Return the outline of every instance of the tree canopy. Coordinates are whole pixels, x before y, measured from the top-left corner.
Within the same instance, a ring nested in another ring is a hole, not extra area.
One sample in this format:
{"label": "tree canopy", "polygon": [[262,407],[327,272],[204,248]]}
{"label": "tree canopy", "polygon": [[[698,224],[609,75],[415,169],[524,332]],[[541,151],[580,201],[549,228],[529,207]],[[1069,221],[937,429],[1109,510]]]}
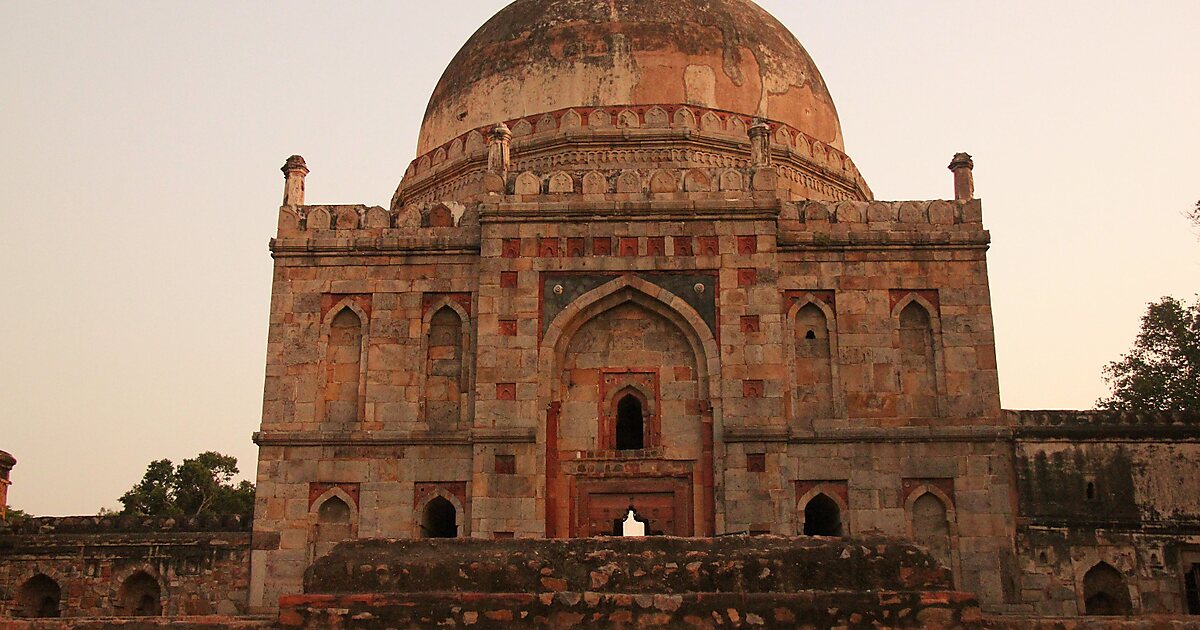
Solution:
{"label": "tree canopy", "polygon": [[1112,395],[1097,402],[1102,409],[1117,411],[1148,412],[1200,412],[1200,296],[1191,305],[1168,296],[1150,305],[1141,321],[1141,329],[1131,350],[1117,361],[1110,363],[1104,370],[1106,380],[1112,389]]}
{"label": "tree canopy", "polygon": [[142,479],[119,499],[124,506],[121,514],[147,516],[184,516],[250,514],[253,510],[254,498],[254,485],[247,481],[234,484],[233,479],[238,472],[237,458],[214,452],[205,452],[176,466],[169,459],[158,460],[150,462]]}

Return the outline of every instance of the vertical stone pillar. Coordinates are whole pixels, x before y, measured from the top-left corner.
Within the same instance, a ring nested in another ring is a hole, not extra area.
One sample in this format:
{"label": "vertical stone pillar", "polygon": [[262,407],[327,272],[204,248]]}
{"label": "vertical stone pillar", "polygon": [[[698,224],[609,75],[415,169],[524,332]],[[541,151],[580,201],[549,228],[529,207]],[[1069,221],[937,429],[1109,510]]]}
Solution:
{"label": "vertical stone pillar", "polygon": [[284,196],[282,205],[292,207],[305,205],[305,177],[309,172],[304,159],[298,155],[293,155],[287,159],[286,163],[281,169],[285,176],[285,185]]}
{"label": "vertical stone pillar", "polygon": [[11,469],[15,466],[16,462],[15,458],[6,452],[0,450],[0,522],[6,521],[7,499],[7,494],[8,488],[11,483],[10,478]]}
{"label": "vertical stone pillar", "polygon": [[489,132],[490,139],[488,157],[488,170],[506,180],[510,165],[510,149],[512,132],[504,123],[500,123]]}
{"label": "vertical stone pillar", "polygon": [[948,168],[954,173],[954,188],[956,201],[969,201],[974,199],[973,162],[972,156],[966,153],[957,153]]}
{"label": "vertical stone pillar", "polygon": [[772,162],[772,156],[770,144],[770,126],[764,122],[758,121],[748,129],[748,134],[750,138],[751,148],[751,167],[756,168],[770,166]]}

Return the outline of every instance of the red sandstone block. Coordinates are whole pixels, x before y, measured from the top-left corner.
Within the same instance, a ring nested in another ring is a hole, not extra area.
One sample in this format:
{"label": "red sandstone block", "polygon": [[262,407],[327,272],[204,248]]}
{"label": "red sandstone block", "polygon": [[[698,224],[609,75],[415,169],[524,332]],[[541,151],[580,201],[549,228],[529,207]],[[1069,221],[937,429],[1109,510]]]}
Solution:
{"label": "red sandstone block", "polygon": [[516,320],[500,320],[498,326],[498,333],[502,336],[516,336],[518,327]]}
{"label": "red sandstone block", "polygon": [[593,255],[600,256],[608,256],[612,254],[612,238],[604,237],[602,238],[597,238],[593,239]]}
{"label": "red sandstone block", "polygon": [[756,333],[761,331],[760,317],[756,315],[752,316],[745,316],[741,317],[741,333]]}
{"label": "red sandstone block", "polygon": [[752,268],[742,268],[737,270],[738,286],[744,288],[754,286],[757,282],[757,270]]}
{"label": "red sandstone block", "polygon": [[517,272],[513,272],[501,272],[500,277],[500,284],[501,288],[517,288],[518,276]]}
{"label": "red sandstone block", "polygon": [[508,401],[516,400],[516,383],[500,383],[496,385],[496,399],[499,400],[510,400]]}
{"label": "red sandstone block", "polygon": [[764,394],[765,386],[764,381],[760,380],[751,379],[743,381],[743,398],[761,398]]}
{"label": "red sandstone block", "polygon": [[720,256],[719,237],[713,236],[699,236],[700,246],[700,256]]}
{"label": "red sandstone block", "polygon": [[619,250],[618,255],[624,257],[634,257],[638,256],[638,238],[634,237],[623,237],[619,239]]}
{"label": "red sandstone block", "polygon": [[750,255],[758,253],[758,236],[738,236],[737,241],[738,251],[739,255]]}
{"label": "red sandstone block", "polygon": [[746,455],[746,468],[748,473],[764,473],[766,469],[766,458],[765,453],[752,453]]}
{"label": "red sandstone block", "polygon": [[672,238],[673,248],[673,254],[676,256],[693,256],[693,241],[691,237],[681,236],[676,236]]}
{"label": "red sandstone block", "polygon": [[650,237],[647,241],[647,256],[665,256],[665,237]]}
{"label": "red sandstone block", "polygon": [[555,238],[542,238],[539,243],[539,257],[560,257],[560,248],[559,239]]}
{"label": "red sandstone block", "polygon": [[511,238],[507,239],[504,239],[502,246],[502,257],[507,258],[517,258],[520,256],[521,246],[521,239],[517,238]]}
{"label": "red sandstone block", "polygon": [[574,237],[574,238],[567,238],[567,257],[581,257],[585,255],[585,238]]}

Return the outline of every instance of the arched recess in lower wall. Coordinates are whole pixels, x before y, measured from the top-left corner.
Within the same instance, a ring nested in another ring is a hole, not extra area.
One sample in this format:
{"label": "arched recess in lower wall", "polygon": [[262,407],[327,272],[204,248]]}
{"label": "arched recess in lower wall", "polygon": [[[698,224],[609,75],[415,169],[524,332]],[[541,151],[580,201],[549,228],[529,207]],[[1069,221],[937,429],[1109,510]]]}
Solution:
{"label": "arched recess in lower wall", "polygon": [[539,399],[547,447],[546,484],[561,484],[562,493],[547,487],[545,519],[547,537],[570,536],[570,508],[574,498],[565,481],[560,479],[557,444],[558,418],[563,395],[560,373],[565,362],[564,355],[576,333],[595,318],[624,305],[633,304],[665,320],[678,329],[690,347],[695,364],[701,422],[702,455],[696,465],[697,491],[690,502],[695,536],[713,536],[721,524],[717,522],[716,505],[721,489],[720,458],[713,455],[719,448],[720,399],[714,393],[720,391],[719,349],[715,338],[702,316],[684,300],[660,287],[634,275],[624,275],[586,293],[562,310],[547,327],[539,352]]}

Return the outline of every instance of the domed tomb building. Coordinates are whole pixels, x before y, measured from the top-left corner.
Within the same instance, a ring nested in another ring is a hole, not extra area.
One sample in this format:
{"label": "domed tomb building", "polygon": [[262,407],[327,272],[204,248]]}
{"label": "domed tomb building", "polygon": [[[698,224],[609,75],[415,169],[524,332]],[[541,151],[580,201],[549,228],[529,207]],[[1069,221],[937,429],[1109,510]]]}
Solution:
{"label": "domed tomb building", "polygon": [[[1064,443],[1081,435],[1105,435],[1101,418],[1001,412],[986,257],[990,241],[973,189],[971,156],[955,155],[952,200],[878,202],[844,147],[837,109],[813,60],[786,27],[749,0],[516,0],[480,28],[451,62],[429,101],[415,157],[387,207],[306,204],[306,161],[295,155],[284,165],[285,193],[273,246],[274,280],[252,556],[249,605],[263,611],[302,589],[305,570],[342,540],[357,538],[577,538],[621,534],[633,517],[652,535],[708,537],[738,533],[841,537],[877,534],[917,540],[952,571],[956,589],[975,593],[986,610],[1080,615],[1093,597],[1113,611],[1184,609],[1182,574],[1151,567],[1136,527],[1155,512],[1135,479],[1160,456]],[[1165,525],[1156,561],[1182,562]],[[1200,506],[1179,504],[1172,514],[1200,514]]]}
{"label": "domed tomb building", "polygon": [[306,205],[304,160],[294,156],[285,167],[286,193],[273,246],[275,276],[260,459],[252,603],[265,606],[299,589],[305,567],[345,537],[584,537],[613,534],[632,508],[654,534],[704,537],[738,532],[840,536],[877,531],[902,537],[914,533],[912,502],[928,494],[940,519],[938,546],[965,589],[999,599],[1000,559],[1014,526],[1009,445],[992,437],[1007,421],[1000,411],[985,256],[989,238],[969,189],[954,201],[879,203],[845,151],[835,105],[813,60],[786,27],[749,0],[586,1],[517,0],[479,29],[448,66],[429,103],[414,159],[388,207]]}

